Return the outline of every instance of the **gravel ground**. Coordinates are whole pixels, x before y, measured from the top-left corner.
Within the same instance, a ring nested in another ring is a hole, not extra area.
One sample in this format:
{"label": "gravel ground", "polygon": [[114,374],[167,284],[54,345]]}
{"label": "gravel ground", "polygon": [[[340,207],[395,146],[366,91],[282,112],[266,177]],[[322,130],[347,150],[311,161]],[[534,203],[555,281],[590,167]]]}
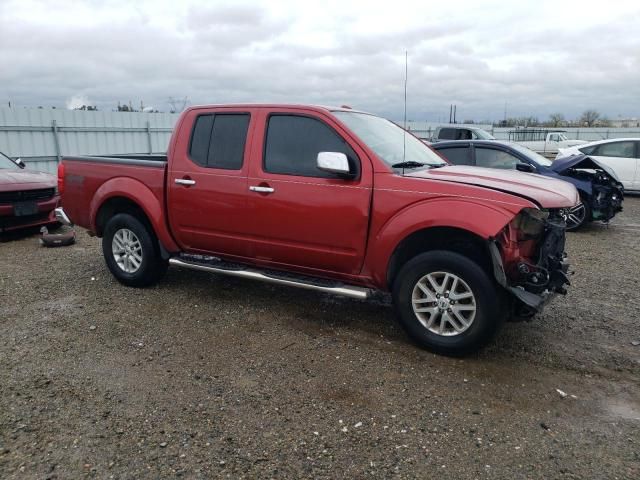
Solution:
{"label": "gravel ground", "polygon": [[463,478],[640,478],[640,286],[640,197],[626,199],[625,209],[608,228],[597,224],[569,236],[568,251],[576,272],[568,297],[558,299],[533,323],[508,324],[494,343],[479,354],[463,360],[440,357],[414,347],[395,324],[389,306],[172,268],[163,283],[140,291],[120,286],[103,264],[98,240],[80,232],[76,246],[54,249],[41,248],[35,235],[0,242],[0,478],[157,478],[181,475],[186,478]]}

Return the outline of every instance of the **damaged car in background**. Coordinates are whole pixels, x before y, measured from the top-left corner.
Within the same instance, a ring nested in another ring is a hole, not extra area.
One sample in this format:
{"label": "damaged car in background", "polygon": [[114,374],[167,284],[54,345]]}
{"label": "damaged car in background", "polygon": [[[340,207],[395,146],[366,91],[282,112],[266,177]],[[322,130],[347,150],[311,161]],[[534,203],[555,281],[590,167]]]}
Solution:
{"label": "damaged car in background", "polygon": [[577,211],[570,209],[566,210],[567,224],[575,230],[588,221],[599,221],[607,223],[621,210],[624,196],[624,187],[612,169],[597,160],[586,155],[579,155],[555,160],[550,168],[573,183],[580,193],[581,197],[582,210]]}
{"label": "damaged car in background", "polygon": [[611,168],[596,159],[582,154],[552,161],[526,147],[511,142],[501,141],[471,141],[439,142],[431,146],[451,163],[459,165],[472,165],[482,167],[527,172],[563,180],[573,184],[580,194],[580,201],[577,205],[562,210],[561,214],[565,219],[568,231],[576,230],[591,221],[609,222],[622,208],[623,196],[623,185]]}
{"label": "damaged car in background", "polygon": [[54,212],[55,208],[59,206],[59,197],[57,189],[57,180],[55,176],[26,168],[25,164],[20,159],[14,160],[0,152],[0,233],[44,225],[58,225]]}

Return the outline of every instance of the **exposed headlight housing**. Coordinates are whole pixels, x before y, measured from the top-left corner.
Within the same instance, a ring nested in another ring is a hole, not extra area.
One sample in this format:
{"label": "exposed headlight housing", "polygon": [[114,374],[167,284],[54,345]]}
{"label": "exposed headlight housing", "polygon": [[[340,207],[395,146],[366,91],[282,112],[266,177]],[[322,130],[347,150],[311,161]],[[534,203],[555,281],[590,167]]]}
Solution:
{"label": "exposed headlight housing", "polygon": [[518,233],[519,240],[523,240],[538,237],[544,232],[545,222],[549,217],[549,212],[546,210],[531,208],[524,208],[513,220],[512,224]]}

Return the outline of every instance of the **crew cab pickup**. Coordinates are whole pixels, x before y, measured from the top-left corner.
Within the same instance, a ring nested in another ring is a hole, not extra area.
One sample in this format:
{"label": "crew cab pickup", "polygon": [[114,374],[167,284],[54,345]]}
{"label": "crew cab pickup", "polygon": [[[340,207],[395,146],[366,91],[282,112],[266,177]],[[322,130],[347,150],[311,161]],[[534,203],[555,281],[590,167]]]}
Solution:
{"label": "crew cab pickup", "polygon": [[139,288],[159,280],[169,265],[289,285],[365,299],[379,292],[390,292],[400,323],[419,345],[443,354],[460,355],[477,349],[493,336],[505,319],[533,316],[552,295],[565,292],[568,265],[565,260],[565,225],[559,210],[576,205],[580,201],[575,187],[565,182],[524,173],[450,165],[420,140],[388,120],[346,108],[281,105],[196,106],[185,111],[175,126],[166,156],[92,157],[64,157],[58,171],[63,207],[56,212],[61,222],[78,224],[102,239],[102,249],[108,268],[121,283]]}

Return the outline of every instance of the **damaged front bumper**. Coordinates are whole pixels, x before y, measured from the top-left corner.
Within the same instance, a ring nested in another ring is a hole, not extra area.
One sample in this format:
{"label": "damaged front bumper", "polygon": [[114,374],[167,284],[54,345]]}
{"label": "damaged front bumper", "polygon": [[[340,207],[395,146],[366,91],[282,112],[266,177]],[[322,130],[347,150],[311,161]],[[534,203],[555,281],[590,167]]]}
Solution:
{"label": "damaged front bumper", "polygon": [[612,180],[611,185],[593,185],[593,194],[591,200],[591,220],[601,221],[606,223],[622,210],[622,206],[624,195],[622,186],[614,184]]}
{"label": "damaged front bumper", "polygon": [[567,294],[566,288],[569,284],[569,265],[566,260],[565,245],[565,223],[559,212],[524,209],[498,236],[490,240],[489,245],[495,278],[504,289],[511,294],[513,313],[519,317],[529,317],[541,311],[546,303],[558,294]]}

